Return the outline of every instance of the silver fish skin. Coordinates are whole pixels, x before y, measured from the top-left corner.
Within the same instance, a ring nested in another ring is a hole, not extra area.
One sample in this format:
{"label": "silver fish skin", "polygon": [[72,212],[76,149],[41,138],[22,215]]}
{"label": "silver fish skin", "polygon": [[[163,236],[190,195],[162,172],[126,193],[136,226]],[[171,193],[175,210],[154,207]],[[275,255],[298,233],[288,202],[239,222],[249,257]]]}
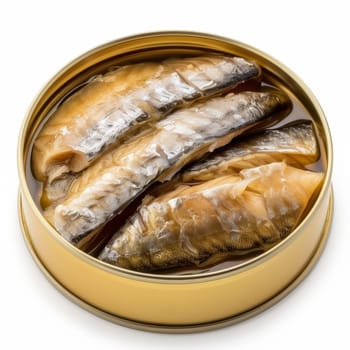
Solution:
{"label": "silver fish skin", "polygon": [[301,167],[314,162],[318,159],[320,154],[317,139],[312,122],[308,120],[295,122],[277,129],[266,130],[261,133],[246,136],[238,140],[234,140],[228,145],[215,151],[199,161],[189,166],[179,174],[179,180],[183,182],[202,181],[207,181],[220,175],[229,175],[235,173],[239,173],[240,170],[274,162],[284,161],[290,165]]}
{"label": "silver fish skin", "polygon": [[290,109],[290,100],[285,94],[276,90],[261,92],[244,92],[211,99],[207,101],[173,113],[165,119],[156,123],[152,130],[148,130],[143,134],[136,136],[127,143],[107,154],[89,168],[72,184],[68,196],[53,210],[49,210],[47,217],[57,231],[69,241],[78,244],[80,240],[118,213],[127,204],[149,186],[153,181],[164,181],[169,179],[187,163],[204,155],[207,151],[211,151],[228,143],[236,136],[257,125],[276,122]]}
{"label": "silver fish skin", "polygon": [[219,55],[209,55],[183,59],[181,58],[163,61],[159,63],[152,62],[124,66],[115,71],[98,76],[71,96],[58,107],[41,131],[34,144],[32,159],[33,172],[38,180],[51,182],[65,174],[79,172],[88,166],[112,146],[137,130],[140,126],[157,121],[165,116],[175,109],[202,98],[233,88],[238,84],[260,75],[260,69],[257,65],[242,58]]}
{"label": "silver fish skin", "polygon": [[198,265],[204,266],[208,263],[218,262],[229,256],[240,256],[256,250],[264,251],[292,232],[300,220],[312,196],[323,180],[323,173],[312,172],[291,167],[282,162],[245,170],[236,175],[228,175],[194,186],[184,186],[156,198],[147,198],[137,211],[121,229],[114,236],[101,253],[99,259],[110,264],[129,269],[148,272],[171,268]]}

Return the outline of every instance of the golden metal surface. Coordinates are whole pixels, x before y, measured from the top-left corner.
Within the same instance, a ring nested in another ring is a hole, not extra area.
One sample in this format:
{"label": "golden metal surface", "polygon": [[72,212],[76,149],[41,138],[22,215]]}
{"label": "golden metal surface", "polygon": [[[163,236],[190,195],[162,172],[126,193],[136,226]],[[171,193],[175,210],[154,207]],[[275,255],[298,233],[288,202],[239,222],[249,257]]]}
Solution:
{"label": "golden metal surface", "polygon": [[[276,301],[303,278],[318,256],[328,231],[331,214],[331,204],[332,143],[326,120],[316,99],[303,82],[285,67],[269,56],[244,44],[224,38],[194,33],[165,32],[141,35],[115,41],[91,51],[75,60],[56,75],[41,92],[30,109],[21,129],[18,150],[18,165],[20,181],[21,214],[27,240],[36,259],[43,267],[52,281],[80,304],[95,310],[105,317],[140,328],[145,324],[147,329],[175,331],[179,329],[196,330],[198,325],[223,325],[250,313]],[[31,141],[39,125],[53,106],[74,87],[92,75],[102,71],[109,66],[168,55],[197,53],[205,50],[214,50],[253,59],[263,67],[265,76],[269,81],[297,98],[311,114],[325,145],[326,171],[325,181],[316,202],[297,229],[283,241],[267,252],[240,265],[217,272],[187,276],[164,276],[133,272],[110,266],[88,255],[66,242],[45,220],[36,206],[29,191],[26,176],[26,165]]]}
{"label": "golden metal surface", "polygon": [[18,206],[20,222],[24,238],[27,246],[34,260],[49,281],[65,296],[86,310],[100,317],[123,326],[141,330],[166,333],[187,333],[207,331],[231,325],[243,321],[260,313],[273,305],[290,293],[308,274],[318,260],[325,246],[328,237],[333,211],[333,192],[331,195],[325,223],[322,233],[321,239],[313,255],[302,272],[284,289],[281,292],[257,307],[248,310],[242,313],[222,320],[200,324],[182,325],[165,325],[137,322],[114,315],[100,310],[74,295],[69,290],[62,286],[46,268],[38,257],[31,242],[29,233],[26,224],[25,219],[22,214],[21,196],[19,192]]}

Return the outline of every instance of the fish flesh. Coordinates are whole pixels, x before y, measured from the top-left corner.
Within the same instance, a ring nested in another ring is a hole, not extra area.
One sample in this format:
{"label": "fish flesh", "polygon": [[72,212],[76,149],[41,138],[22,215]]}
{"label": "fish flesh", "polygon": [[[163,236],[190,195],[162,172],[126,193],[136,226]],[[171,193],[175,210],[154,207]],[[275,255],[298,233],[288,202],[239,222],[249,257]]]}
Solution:
{"label": "fish flesh", "polygon": [[157,198],[146,198],[137,211],[114,236],[99,256],[100,260],[123,268],[147,272],[171,268],[195,265],[202,266],[221,261],[230,256],[238,256],[256,251],[264,251],[291,233],[301,220],[307,207],[323,180],[324,174],[291,167],[281,162],[243,170],[237,175],[226,175],[198,185],[180,187]]}
{"label": "fish flesh", "polygon": [[132,138],[127,142],[106,154],[86,170],[73,182],[67,195],[58,205],[46,211],[46,217],[59,233],[69,241],[79,246],[79,242],[123,209],[126,205],[155,181],[167,181],[187,163],[204,155],[207,151],[211,151],[228,143],[235,137],[254,127],[278,122],[290,110],[291,102],[285,94],[278,90],[268,90],[263,92],[244,92],[237,94],[229,94],[224,97],[217,97],[209,100],[175,112],[164,119],[155,123],[154,127]]}
{"label": "fish flesh", "polygon": [[179,175],[180,182],[206,181],[218,176],[227,175],[240,172],[240,170],[274,162],[284,161],[290,165],[301,167],[314,162],[319,158],[319,150],[317,140],[312,122],[308,120],[295,122],[280,128],[267,130],[261,133],[242,137],[240,140],[235,140],[230,144],[213,152],[203,159],[191,165]]}
{"label": "fish flesh", "polygon": [[187,163],[202,156],[209,150],[213,150],[228,143],[236,136],[257,125],[276,122],[290,110],[290,100],[286,95],[277,90],[261,92],[244,92],[211,99],[207,101],[173,113],[165,119],[156,123],[153,128],[149,129],[117,148],[108,153],[87,169],[74,181],[65,199],[53,209],[49,208],[46,213],[47,218],[62,236],[69,241],[78,245],[83,238],[101,225],[105,223],[121,210],[136,196],[148,187],[155,180],[164,181],[170,178]]}
{"label": "fish flesh", "polygon": [[[165,184],[160,185],[152,190],[156,193],[165,190],[167,191],[182,183],[206,181],[218,176],[236,173],[243,169],[279,161],[284,161],[293,166],[301,167],[314,162],[319,158],[319,149],[315,132],[312,122],[309,120],[301,120],[276,129],[269,129],[257,134],[249,135],[243,137],[238,140],[236,139],[228,145],[219,149],[189,166],[181,172],[171,181]],[[61,187],[59,191],[64,191]]]}
{"label": "fish flesh", "polygon": [[239,57],[217,56],[212,55],[185,59],[171,59],[158,63],[143,63],[123,67],[118,70],[96,78],[63,103],[49,120],[34,143],[32,165],[35,176],[45,183],[41,199],[41,204],[43,208],[64,197],[77,172],[81,171],[109,149],[118,145],[127,137],[138,131],[142,127],[164,117],[174,109],[234,87],[247,80],[259,77],[260,67]]}
{"label": "fish flesh", "polygon": [[[110,148],[121,142],[128,136],[136,132],[140,127],[154,122],[164,117],[176,108],[184,106],[196,100],[232,89],[238,84],[250,79],[259,77],[260,69],[257,65],[242,58],[219,55],[198,56],[200,57],[171,59],[160,62],[142,63],[124,66],[106,74],[97,76],[63,102],[51,116],[40,132],[34,143],[32,155],[32,169],[36,178],[49,184],[63,177],[63,184],[59,184],[58,187],[70,182],[73,178],[64,179],[65,174],[80,172],[87,167],[98,157]],[[52,197],[58,196],[54,187]]]}
{"label": "fish flesh", "polygon": [[313,125],[310,120],[301,120],[287,124],[281,128],[273,129],[268,129],[256,134],[245,135],[234,139],[231,143],[212,152],[187,166],[169,181],[165,183],[155,185],[149,192],[150,195],[157,196],[162,193],[171,191],[183,184],[193,184],[214,179],[219,176],[238,174],[241,170],[275,162],[283,161],[290,165],[301,168],[311,164],[318,160],[320,155],[318,143]]}

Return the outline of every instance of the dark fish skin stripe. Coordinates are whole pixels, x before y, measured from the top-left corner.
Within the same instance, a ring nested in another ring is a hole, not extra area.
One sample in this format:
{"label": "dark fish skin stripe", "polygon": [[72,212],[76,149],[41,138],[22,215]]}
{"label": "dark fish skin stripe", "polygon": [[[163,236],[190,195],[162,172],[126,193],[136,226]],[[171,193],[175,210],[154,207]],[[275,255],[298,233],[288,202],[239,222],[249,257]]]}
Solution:
{"label": "dark fish skin stripe", "polygon": [[303,165],[316,161],[319,156],[319,152],[316,135],[311,121],[306,120],[294,123],[282,127],[278,129],[271,129],[254,135],[250,135],[233,140],[230,144],[215,151],[209,154],[201,160],[190,165],[179,174],[182,180],[186,182],[195,180],[204,174],[208,180],[211,172],[214,178],[220,172],[222,175],[226,168],[228,172],[235,169],[240,170],[241,163],[245,164],[251,161],[253,166],[258,164],[254,163],[254,154],[257,162],[262,160],[257,159],[265,154],[267,159],[272,159],[276,157],[275,161],[283,159],[295,166],[297,162],[298,164]]}

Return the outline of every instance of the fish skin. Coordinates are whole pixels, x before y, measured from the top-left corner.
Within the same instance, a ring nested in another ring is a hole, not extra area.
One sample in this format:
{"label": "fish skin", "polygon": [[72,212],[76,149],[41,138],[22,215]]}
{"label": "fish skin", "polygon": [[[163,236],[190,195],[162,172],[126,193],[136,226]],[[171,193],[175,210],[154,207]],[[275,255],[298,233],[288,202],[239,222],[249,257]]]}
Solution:
{"label": "fish skin", "polygon": [[257,76],[260,74],[260,68],[253,65],[241,57],[234,57],[234,66],[228,59],[218,59],[217,56],[203,56],[197,58],[195,63],[192,58],[173,59],[169,59],[164,62],[167,66],[172,67],[188,84],[193,86],[207,96],[215,93],[219,90],[225,89],[234,86],[242,81],[245,81]]}
{"label": "fish skin", "polygon": [[240,172],[240,170],[274,162],[284,161],[290,165],[301,167],[314,162],[319,158],[319,150],[317,140],[312,122],[308,120],[304,120],[296,123],[292,123],[277,129],[270,129],[258,134],[246,136],[239,140],[235,140],[230,144],[210,154],[206,157],[186,168],[179,176],[179,182],[206,181],[218,176],[227,175]]}
{"label": "fish skin", "polygon": [[195,265],[205,266],[208,261],[220,261],[220,257],[240,255],[257,250],[264,251],[288,235],[298,224],[311,198],[322,182],[324,174],[294,168],[280,162],[241,171],[240,174],[223,176],[198,185],[181,187],[160,197],[146,200],[124,226],[118,231],[100,254],[99,259],[110,264],[132,270],[147,272],[171,268]]}
{"label": "fish skin", "polygon": [[143,191],[152,183],[157,180],[162,181],[169,179],[187,163],[202,156],[209,150],[213,150],[226,144],[241,133],[258,125],[276,122],[289,111],[290,103],[288,96],[277,90],[262,92],[243,92],[235,95],[231,94],[224,97],[217,97],[182,110],[177,111],[155,124],[153,128],[137,136],[121,146],[111,151],[90,167],[72,183],[70,190],[65,199],[53,209],[47,210],[47,219],[63,237],[79,246],[80,240],[121,211],[129,202]]}
{"label": "fish skin", "polygon": [[228,88],[233,88],[239,83],[252,78],[257,78],[260,74],[260,69],[257,65],[242,58],[218,55],[180,59],[174,59],[158,63],[152,62],[124,66],[115,71],[98,76],[71,96],[58,107],[40,132],[34,143],[32,158],[32,167],[35,177],[41,181],[54,180],[63,174],[79,172],[88,166],[109,148],[145,124],[154,122],[168,114],[175,108],[185,105],[198,99],[224,91]]}

